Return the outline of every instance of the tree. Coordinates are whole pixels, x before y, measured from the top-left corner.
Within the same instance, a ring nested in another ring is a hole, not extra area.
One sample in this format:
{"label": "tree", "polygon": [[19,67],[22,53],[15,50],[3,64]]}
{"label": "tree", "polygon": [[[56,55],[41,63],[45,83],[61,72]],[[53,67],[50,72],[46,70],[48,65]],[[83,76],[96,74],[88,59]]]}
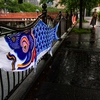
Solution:
{"label": "tree", "polygon": [[34,11],[35,13],[36,9],[39,9],[39,11],[42,11],[42,8],[33,4],[32,4],[28,2],[24,2],[20,4],[19,5],[18,0],[9,0],[3,1],[5,0],[0,0],[0,9],[5,9],[5,8],[10,12],[21,12],[19,11],[28,12],[33,12]]}
{"label": "tree", "polygon": [[23,0],[18,0],[19,5],[20,4],[23,3]]}
{"label": "tree", "polygon": [[80,12],[80,21],[79,28],[82,28],[82,15],[84,19],[84,14],[85,8],[88,9],[89,12],[87,13],[90,13],[91,9],[96,6],[97,6],[98,3],[100,3],[100,0],[62,0],[59,2],[62,6],[63,3],[65,5],[67,10],[69,10],[70,11],[73,7],[73,11],[77,10],[78,8]]}
{"label": "tree", "polygon": [[54,0],[40,0],[40,4],[52,2],[52,4]]}

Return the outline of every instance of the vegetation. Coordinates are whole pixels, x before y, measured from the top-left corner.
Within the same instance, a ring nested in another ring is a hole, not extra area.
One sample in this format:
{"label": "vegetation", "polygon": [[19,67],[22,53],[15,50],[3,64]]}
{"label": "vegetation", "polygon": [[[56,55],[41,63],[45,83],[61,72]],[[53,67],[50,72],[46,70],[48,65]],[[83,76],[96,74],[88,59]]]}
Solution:
{"label": "vegetation", "polygon": [[[67,11],[70,12],[80,12],[80,19],[79,28],[82,28],[82,19],[84,19],[84,13],[86,8],[87,10],[87,14],[90,16],[92,8],[96,7],[100,2],[100,0],[59,0],[61,1],[57,3],[60,3],[58,4],[65,5]],[[41,0],[41,3],[44,3],[44,1],[47,2],[45,1],[49,2],[53,2],[55,0]]]}
{"label": "vegetation", "polygon": [[[76,10],[80,8],[80,0],[60,0],[61,1],[57,3],[60,3],[58,4],[65,5],[67,10],[70,11],[73,7],[73,10]],[[96,6],[97,6],[98,3],[100,3],[100,0],[81,0],[82,1],[83,9],[84,11],[85,8],[89,10]],[[52,2],[52,4],[54,0],[40,0],[40,4],[45,3]]]}
{"label": "vegetation", "polygon": [[[82,22],[84,23],[88,23],[89,21],[83,19]],[[77,21],[79,24],[79,19]]]}
{"label": "vegetation", "polygon": [[77,34],[90,34],[90,29],[82,28],[83,29],[75,27],[72,29],[72,33],[73,32]]}
{"label": "vegetation", "polygon": [[67,10],[63,9],[59,9],[55,7],[47,7],[47,11],[50,12],[60,12],[58,11],[64,12]]}
{"label": "vegetation", "polygon": [[52,2],[52,4],[54,0],[40,0],[40,4]]}
{"label": "vegetation", "polygon": [[100,10],[98,13],[98,21],[100,21]]}
{"label": "vegetation", "polygon": [[42,8],[28,2],[24,2],[20,4],[19,4],[17,0],[6,0],[6,2],[3,1],[5,0],[0,0],[0,9],[7,9],[9,13],[10,12],[21,12],[19,11],[28,12],[32,12],[33,10],[33,12],[37,10],[35,9],[40,9],[38,10],[42,11]]}
{"label": "vegetation", "polygon": [[[32,4],[29,2],[24,2],[19,4],[18,1],[19,0],[6,0],[6,3],[4,0],[0,0],[0,9],[5,9],[5,7],[8,11],[9,12],[21,12],[19,11],[28,12],[35,12],[37,8],[40,12],[42,11],[42,7],[41,6],[37,6],[33,4]],[[63,9],[58,9],[55,7],[47,7],[47,11],[50,12],[54,12],[57,11],[55,12],[62,11],[66,11]]]}

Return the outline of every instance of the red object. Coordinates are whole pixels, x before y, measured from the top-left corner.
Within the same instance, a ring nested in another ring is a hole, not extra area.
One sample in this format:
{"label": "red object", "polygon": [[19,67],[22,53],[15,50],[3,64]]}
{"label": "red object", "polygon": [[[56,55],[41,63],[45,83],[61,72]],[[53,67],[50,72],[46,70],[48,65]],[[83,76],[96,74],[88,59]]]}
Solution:
{"label": "red object", "polygon": [[74,15],[72,15],[72,23],[73,25],[76,21],[76,16]]}
{"label": "red object", "polygon": [[97,5],[100,6],[100,4]]}

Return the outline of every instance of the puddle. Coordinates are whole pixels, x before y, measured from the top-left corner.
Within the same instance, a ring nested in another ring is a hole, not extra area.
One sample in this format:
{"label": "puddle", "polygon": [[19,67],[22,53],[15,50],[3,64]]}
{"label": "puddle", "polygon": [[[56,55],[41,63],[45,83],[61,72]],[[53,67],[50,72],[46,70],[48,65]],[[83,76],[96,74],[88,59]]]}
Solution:
{"label": "puddle", "polygon": [[[65,42],[64,44],[59,51],[56,58],[55,63],[54,61],[52,66],[51,64],[51,70],[52,68],[55,73],[50,73],[52,74],[51,76],[53,77],[53,81],[52,82],[60,84],[64,84],[73,85],[81,87],[97,89],[100,89],[100,68],[99,70],[100,64],[100,56],[94,53],[93,54],[88,51],[81,50],[75,49],[77,50],[71,49],[69,49]],[[85,49],[88,48],[85,44],[83,46]],[[52,81],[52,78],[51,79]]]}

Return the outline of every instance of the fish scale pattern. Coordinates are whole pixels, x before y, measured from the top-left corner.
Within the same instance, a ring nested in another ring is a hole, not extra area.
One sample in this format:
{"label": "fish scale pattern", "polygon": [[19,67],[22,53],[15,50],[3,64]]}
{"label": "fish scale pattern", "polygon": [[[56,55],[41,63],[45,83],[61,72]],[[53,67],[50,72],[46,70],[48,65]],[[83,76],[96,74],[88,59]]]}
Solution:
{"label": "fish scale pattern", "polygon": [[39,21],[36,25],[35,25],[33,29],[33,33],[35,37],[36,41],[36,53],[37,55],[41,53],[43,51],[49,48],[50,46],[50,49],[52,45],[52,41],[55,39],[59,39],[58,38],[56,34],[57,29],[58,25],[57,23],[56,27],[52,28],[48,27],[45,23],[40,20]]}

